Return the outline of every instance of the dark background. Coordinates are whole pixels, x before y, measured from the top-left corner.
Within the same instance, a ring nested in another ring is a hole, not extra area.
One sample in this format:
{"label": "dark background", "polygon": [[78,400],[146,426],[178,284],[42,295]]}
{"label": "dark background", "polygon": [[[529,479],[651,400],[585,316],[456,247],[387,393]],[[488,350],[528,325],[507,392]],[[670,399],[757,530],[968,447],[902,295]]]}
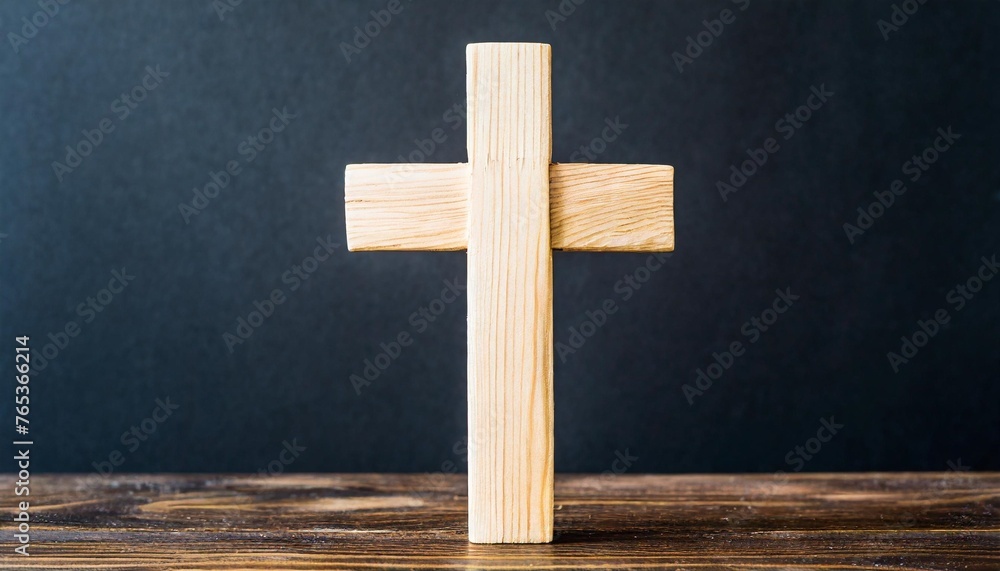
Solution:
{"label": "dark background", "polygon": [[[29,335],[35,356],[72,319],[81,330],[31,381],[32,469],[87,472],[117,449],[125,459],[118,471],[257,471],[270,465],[293,471],[465,471],[465,300],[453,304],[359,396],[349,381],[397,333],[413,330],[407,316],[439,295],[444,279],[465,279],[464,253],[347,253],[344,238],[343,173],[347,163],[397,162],[440,127],[448,138],[431,153],[430,162],[465,162],[465,123],[448,122],[443,113],[465,99],[465,45],[485,41],[546,42],[553,53],[553,160],[565,162],[616,116],[629,126],[595,161],[675,165],[676,252],[630,300],[622,300],[614,284],[643,263],[646,255],[554,253],[555,339],[562,342],[606,297],[621,307],[577,353],[555,363],[556,470],[604,471],[627,450],[633,472],[793,471],[786,455],[815,435],[823,417],[845,426],[804,465],[804,470],[999,470],[1000,280],[990,282],[959,312],[945,298],[1000,249],[1000,204],[997,84],[999,2],[927,2],[885,41],[876,21],[891,18],[893,3],[861,1],[784,2],[753,0],[744,12],[734,2],[585,2],[553,29],[545,15],[559,2],[451,2],[412,0],[348,63],[339,47],[388,2],[244,2],[220,18],[210,1],[70,2],[15,53],[9,40],[40,7],[27,0],[0,5],[0,129],[0,262],[2,266],[0,364],[10,372],[16,335]],[[850,244],[842,227],[901,175],[902,165],[949,126],[962,137],[863,234]],[[681,388],[741,334],[742,324],[770,306],[779,287],[801,298],[691,405]],[[779,136],[780,148],[739,191],[722,201],[715,184],[769,136]],[[952,320],[896,374],[885,355],[943,306]],[[225,190],[187,224],[177,208],[235,158],[244,168]],[[287,298],[248,340],[229,351],[222,337],[277,287]],[[60,183],[51,166],[107,116],[116,128]],[[671,56],[728,7],[737,18],[680,73]],[[775,132],[775,123],[822,85],[835,94],[787,142]],[[328,235],[342,246],[294,292],[280,277]],[[237,147],[284,107],[298,116],[249,165]],[[136,279],[88,324],[75,311],[123,267]],[[121,121],[110,106],[156,65],[170,75]],[[121,435],[150,416],[159,397],[180,407],[132,451]],[[14,380],[5,377],[0,424],[8,435]],[[306,448],[289,466],[274,464],[286,441]]]}

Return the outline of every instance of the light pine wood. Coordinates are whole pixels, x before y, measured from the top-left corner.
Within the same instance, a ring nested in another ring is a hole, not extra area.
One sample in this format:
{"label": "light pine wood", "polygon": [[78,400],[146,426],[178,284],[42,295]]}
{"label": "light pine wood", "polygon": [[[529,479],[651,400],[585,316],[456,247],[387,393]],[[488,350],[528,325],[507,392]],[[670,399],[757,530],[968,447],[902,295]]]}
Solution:
{"label": "light pine wood", "polygon": [[[672,251],[674,247],[673,167],[660,165],[558,163],[549,165],[549,198],[551,245],[552,249],[571,250],[650,252]],[[469,164],[404,165],[365,164],[348,166],[346,179],[348,246],[352,250],[466,250],[467,198],[469,191]],[[538,203],[533,203],[521,217],[525,219],[542,214]]]}
{"label": "light pine wood", "polygon": [[468,303],[469,541],[476,543],[550,543],[553,532],[553,468],[552,249],[603,251],[670,251],[674,248],[673,167],[649,165],[551,164],[551,83],[550,46],[542,44],[493,44],[469,44],[467,51],[468,164],[348,165],[345,175],[346,220],[349,250],[468,250]]}
{"label": "light pine wood", "polygon": [[551,243],[549,229],[549,166],[551,159],[550,47],[536,44],[477,44],[468,46],[468,149],[471,171],[469,195],[468,291],[475,293],[468,300],[469,541],[476,543],[535,543],[551,541],[553,510],[553,376]]}
{"label": "light pine wood", "polygon": [[348,248],[353,251],[376,250],[466,250],[467,202],[469,173],[467,164],[360,164],[347,166],[345,174],[345,208]]}
{"label": "light pine wood", "polygon": [[672,166],[628,164],[553,164],[550,169],[550,195],[552,248],[567,250],[616,251],[670,251],[674,250],[673,171]]}

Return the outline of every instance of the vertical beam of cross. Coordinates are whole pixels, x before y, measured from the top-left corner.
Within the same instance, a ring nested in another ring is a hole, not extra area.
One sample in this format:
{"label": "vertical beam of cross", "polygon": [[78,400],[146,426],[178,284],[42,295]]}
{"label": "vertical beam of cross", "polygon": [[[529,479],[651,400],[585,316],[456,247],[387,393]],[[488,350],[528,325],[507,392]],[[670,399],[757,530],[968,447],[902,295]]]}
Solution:
{"label": "vertical beam of cross", "polygon": [[348,165],[344,176],[348,245],[350,250],[468,250],[468,317],[469,540],[478,543],[535,543],[553,540],[553,470],[552,249],[635,252],[672,251],[674,246],[673,167],[656,165],[551,164],[551,99],[550,46],[541,44],[472,44],[467,49],[468,163],[449,165]]}
{"label": "vertical beam of cross", "polygon": [[469,444],[469,516],[470,542],[549,542],[552,536],[553,467],[552,268],[548,210],[551,140],[550,47],[543,44],[473,44],[467,48],[468,142],[470,185],[468,200],[468,290],[477,292],[468,305],[468,416],[470,434],[477,435]]}

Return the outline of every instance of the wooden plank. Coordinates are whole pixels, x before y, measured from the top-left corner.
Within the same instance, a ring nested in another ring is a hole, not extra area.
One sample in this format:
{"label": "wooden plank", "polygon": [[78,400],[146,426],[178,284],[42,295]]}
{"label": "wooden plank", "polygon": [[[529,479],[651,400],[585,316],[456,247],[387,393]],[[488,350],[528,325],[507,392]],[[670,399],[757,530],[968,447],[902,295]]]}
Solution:
{"label": "wooden plank", "polygon": [[466,250],[467,217],[467,202],[469,179],[468,164],[358,164],[347,166],[345,173],[345,214],[348,248],[353,251],[376,250]]}
{"label": "wooden plank", "polygon": [[550,174],[551,235],[553,248],[567,250],[654,252],[672,251],[674,247],[673,166],[630,164],[570,164],[551,164]]}
{"label": "wooden plank", "polygon": [[[674,247],[673,167],[661,165],[556,163],[549,167],[549,198],[551,247],[555,249],[591,251],[672,251]],[[347,166],[345,194],[347,214],[348,246],[350,250],[462,250],[466,248],[467,202],[469,187],[469,164],[361,164]],[[536,202],[522,218],[538,215],[541,207]]]}
{"label": "wooden plank", "polygon": [[549,224],[549,166],[551,159],[551,131],[550,46],[541,44],[490,44],[470,44],[467,49],[468,147],[471,177],[469,191],[468,302],[469,541],[476,543],[547,542],[552,540],[553,449],[552,272]]}
{"label": "wooden plank", "polygon": [[[769,474],[731,475],[559,475],[556,480],[555,541],[550,545],[492,546],[468,544],[466,533],[466,481],[464,475],[290,474],[272,477],[210,474],[168,475],[33,475],[31,481],[30,557],[14,555],[13,524],[8,524],[0,565],[4,569],[258,569],[461,569],[801,569],[824,570],[931,569],[997,570],[1000,566],[1000,472],[900,473],[791,474],[780,480]],[[0,488],[13,490],[16,474],[0,475]]]}

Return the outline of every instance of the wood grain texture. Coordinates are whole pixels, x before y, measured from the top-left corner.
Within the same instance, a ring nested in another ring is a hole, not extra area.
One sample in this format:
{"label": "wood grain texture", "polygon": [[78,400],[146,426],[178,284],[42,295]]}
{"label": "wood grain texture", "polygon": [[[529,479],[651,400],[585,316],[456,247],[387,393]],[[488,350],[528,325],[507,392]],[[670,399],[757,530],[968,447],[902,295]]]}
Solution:
{"label": "wood grain texture", "polygon": [[673,251],[674,246],[673,171],[672,166],[629,164],[570,164],[551,164],[550,171],[550,196],[552,248],[567,250],[655,252]]}
{"label": "wood grain texture", "polygon": [[345,213],[348,247],[352,251],[375,250],[466,250],[467,220],[467,201],[469,182],[468,164],[359,164],[347,166],[345,173]]}
{"label": "wood grain texture", "polygon": [[[614,251],[672,251],[674,247],[673,167],[660,165],[557,163],[549,166],[549,199],[551,248],[565,250]],[[404,165],[382,164],[348,165],[346,177],[348,248],[353,250],[461,250],[466,248],[467,198],[469,191],[469,164],[461,163]],[[520,216],[524,219],[542,214],[541,205],[536,201]]]}
{"label": "wood grain texture", "polygon": [[468,148],[471,178],[469,187],[468,304],[469,541],[476,543],[545,543],[552,539],[553,449],[552,279],[549,222],[549,166],[551,159],[551,130],[550,47],[542,44],[471,44],[467,48]]}
{"label": "wood grain texture", "polygon": [[[962,473],[832,474],[795,474],[779,481],[770,475],[625,475],[612,477],[560,475],[556,478],[555,541],[544,545],[477,545],[467,543],[466,482],[464,475],[381,474],[253,476],[215,475],[44,475],[32,477],[31,557],[14,556],[9,519],[0,559],[2,569],[260,569],[366,569],[375,568],[584,569],[589,568],[722,570],[1000,570],[1000,473]],[[11,491],[15,477],[3,474],[0,487]]]}

